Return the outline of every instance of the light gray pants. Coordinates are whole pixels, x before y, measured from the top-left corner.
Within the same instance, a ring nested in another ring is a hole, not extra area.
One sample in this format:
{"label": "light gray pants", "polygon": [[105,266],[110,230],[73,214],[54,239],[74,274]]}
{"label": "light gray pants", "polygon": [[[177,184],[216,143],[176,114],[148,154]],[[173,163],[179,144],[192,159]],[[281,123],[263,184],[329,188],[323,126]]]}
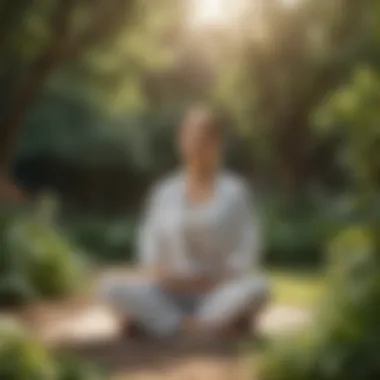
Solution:
{"label": "light gray pants", "polygon": [[152,281],[144,279],[106,281],[101,287],[101,297],[117,311],[140,324],[153,335],[160,337],[170,336],[176,332],[180,325],[183,317],[187,315],[193,315],[210,328],[227,325],[254,306],[256,301],[266,296],[268,292],[268,286],[265,278],[258,276],[249,276],[226,283],[211,292],[198,296],[187,296],[180,294],[173,294],[165,291]]}

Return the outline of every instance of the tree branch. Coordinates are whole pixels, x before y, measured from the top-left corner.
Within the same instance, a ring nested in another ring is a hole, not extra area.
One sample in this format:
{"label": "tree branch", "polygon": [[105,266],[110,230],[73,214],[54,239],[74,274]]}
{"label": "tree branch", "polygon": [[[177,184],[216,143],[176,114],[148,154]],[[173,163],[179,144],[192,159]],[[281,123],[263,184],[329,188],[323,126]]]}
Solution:
{"label": "tree branch", "polygon": [[76,58],[82,51],[86,49],[94,43],[105,38],[118,30],[124,21],[127,9],[132,4],[132,0],[97,0],[96,8],[93,12],[93,16],[90,25],[78,36],[71,40],[66,41],[65,47],[63,45],[61,60],[64,62],[69,61]]}
{"label": "tree branch", "polygon": [[33,100],[43,84],[45,79],[55,65],[60,53],[60,42],[66,38],[69,28],[71,12],[75,4],[75,0],[60,0],[52,19],[53,31],[53,35],[49,45],[38,60],[34,64],[30,73],[20,79],[14,91],[14,96],[2,122],[0,133],[1,150],[0,151],[0,170],[4,172],[9,169],[13,150],[13,143],[17,137],[20,129],[21,122],[27,108]]}
{"label": "tree branch", "polygon": [[0,171],[7,172],[9,169],[12,157],[14,142],[18,135],[25,112],[40,90],[49,74],[60,65],[75,58],[85,49],[100,38],[106,37],[111,32],[115,30],[120,26],[125,14],[126,5],[132,4],[132,0],[97,0],[96,7],[89,27],[79,36],[73,40],[70,35],[70,28],[72,12],[77,3],[76,0],[60,0],[52,19],[52,37],[48,46],[44,51],[39,59],[35,63],[26,77],[21,78],[15,90],[14,95],[7,112],[3,120],[0,132],[0,140],[1,144],[0,155]]}

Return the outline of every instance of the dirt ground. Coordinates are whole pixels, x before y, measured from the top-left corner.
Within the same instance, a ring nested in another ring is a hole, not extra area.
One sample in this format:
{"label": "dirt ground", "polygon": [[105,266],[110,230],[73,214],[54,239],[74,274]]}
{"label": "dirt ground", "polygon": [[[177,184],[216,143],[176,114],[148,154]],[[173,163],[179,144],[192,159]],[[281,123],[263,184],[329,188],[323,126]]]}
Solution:
{"label": "dirt ground", "polygon": [[[252,347],[248,350],[242,346],[242,342],[205,343],[186,341],[167,342],[137,341],[121,338],[120,325],[117,320],[104,305],[97,304],[86,297],[59,303],[34,306],[22,313],[21,320],[36,337],[53,350],[63,351],[84,359],[101,367],[111,374],[111,380],[158,380],[162,379],[189,380],[217,379],[222,380],[251,380],[255,378],[254,373],[256,355]],[[288,307],[277,306],[269,308],[260,321],[260,327],[265,334],[276,333],[298,327],[307,322],[308,318],[304,311]]]}
{"label": "dirt ground", "polygon": [[174,379],[178,380],[231,379],[247,380],[252,378],[251,363],[254,354],[245,355],[240,342],[199,342],[186,340],[165,342],[124,339],[120,333],[117,321],[106,309],[97,305],[46,305],[29,311],[22,319],[31,333],[45,345],[58,352],[67,353],[95,364],[111,374],[111,379],[146,380]]}

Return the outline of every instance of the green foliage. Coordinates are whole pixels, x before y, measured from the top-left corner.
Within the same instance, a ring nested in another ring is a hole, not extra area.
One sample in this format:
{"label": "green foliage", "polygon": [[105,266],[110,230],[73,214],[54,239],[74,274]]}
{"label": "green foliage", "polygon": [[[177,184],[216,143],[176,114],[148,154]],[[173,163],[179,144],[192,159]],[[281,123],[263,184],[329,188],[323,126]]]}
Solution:
{"label": "green foliage", "polygon": [[82,99],[74,99],[58,92],[48,91],[36,102],[35,108],[27,115],[24,125],[25,127],[17,147],[17,160],[25,160],[41,156],[54,156],[61,164],[73,163],[88,170],[100,165],[109,165],[113,167],[122,167],[139,175],[158,171],[164,167],[173,164],[175,157],[173,142],[173,134],[174,126],[178,119],[179,110],[172,110],[168,113],[160,112],[149,114],[140,112],[124,114],[112,118],[106,117],[100,112]]}
{"label": "green foliage", "polygon": [[[105,40],[74,59],[71,64],[52,74],[45,87],[46,91],[26,117],[17,157],[31,157],[41,155],[53,155],[63,160],[82,164],[90,171],[92,164],[107,163],[131,167],[136,173],[155,172],[174,164],[174,152],[171,146],[172,130],[166,126],[174,124],[183,105],[194,99],[217,100],[232,116],[235,128],[249,143],[249,147],[238,155],[251,168],[256,163],[272,176],[275,183],[284,182],[284,177],[313,177],[315,173],[308,161],[321,137],[309,138],[310,116],[319,104],[324,104],[327,96],[349,77],[359,60],[371,64],[376,61],[378,44],[373,44],[373,28],[367,17],[372,9],[366,2],[353,3],[348,1],[328,0],[298,2],[296,8],[288,8],[280,2],[272,2],[258,11],[256,6],[248,7],[240,24],[233,29],[227,24],[213,34],[206,29],[197,34],[185,21],[181,1],[175,0],[150,2],[138,0],[133,11],[120,12],[128,19],[117,32],[109,35]],[[31,23],[44,32],[30,34],[33,42],[26,44],[39,52],[44,45],[42,35],[51,36],[51,13],[58,2],[34,1],[18,15],[26,24],[28,20],[38,20]],[[354,156],[361,173],[376,172],[378,166],[375,139],[364,137],[357,127],[357,141],[366,140]],[[72,11],[69,34],[74,42],[96,12],[93,2],[78,1]],[[372,75],[363,81],[371,85],[370,96],[362,96],[362,90],[357,91],[365,104],[376,104],[376,69],[371,69]],[[369,123],[366,116],[361,120],[362,111],[353,107],[356,116],[349,122]],[[356,98],[356,84],[349,98]],[[33,18],[23,13],[32,11],[37,14]],[[373,53],[372,61],[368,59],[367,51]],[[373,108],[371,122],[377,119]]]}
{"label": "green foliage", "polygon": [[315,199],[309,195],[295,200],[288,199],[285,197],[276,197],[268,202],[267,206],[263,208],[262,213],[264,217],[264,238],[266,249],[264,258],[268,263],[276,265],[305,266],[313,266],[318,265],[324,262],[324,248],[328,241],[336,234],[347,215],[341,216],[335,205],[338,199]]}
{"label": "green foliage", "polygon": [[47,297],[59,297],[67,295],[78,289],[83,280],[84,267],[82,260],[74,248],[52,224],[41,217],[47,214],[42,212],[29,215],[22,215],[18,214],[6,217],[0,230],[1,263],[0,268],[0,304],[5,305],[22,303],[34,298]]}
{"label": "green foliage", "polygon": [[332,244],[330,248],[330,267],[327,291],[313,326],[306,332],[301,335],[288,337],[281,342],[277,342],[270,348],[262,365],[262,380],[268,380],[359,380],[374,379],[380,376],[379,354],[380,350],[380,330],[378,322],[380,299],[380,279],[379,248],[375,243],[375,237],[370,230],[362,227],[349,229],[341,234]]}
{"label": "green foliage", "polygon": [[[326,221],[327,205],[319,204],[319,211],[311,209],[307,213],[301,204],[290,205],[283,200],[275,202],[270,202],[263,212],[265,219],[264,232],[265,250],[263,254],[265,261],[272,265],[311,266],[322,263],[324,258],[323,249],[325,244],[338,228],[339,223],[335,220]],[[91,217],[64,221],[65,229],[72,240],[92,258],[105,262],[130,262],[135,256],[137,249],[136,244],[137,238],[138,220],[134,218],[122,218]]]}
{"label": "green foliage", "polygon": [[93,259],[99,260],[101,262],[129,262],[133,259],[136,252],[135,246],[136,242],[136,224],[134,220],[130,219],[121,219],[112,220],[105,218],[100,219],[90,218],[65,223],[67,230],[73,241],[87,253]]}
{"label": "green foliage", "polygon": [[[311,169],[308,165],[309,155],[314,148],[314,142],[308,138],[310,127],[310,115],[319,104],[323,104],[327,95],[347,80],[358,61],[366,61],[366,52],[372,50],[374,56],[380,56],[372,37],[372,31],[368,21],[369,14],[373,9],[372,4],[366,2],[354,3],[347,1],[321,1],[299,1],[295,7],[290,9],[281,2],[269,2],[259,9],[252,3],[236,30],[244,30],[235,38],[225,35],[227,41],[215,46],[222,50],[222,59],[215,63],[220,70],[215,92],[217,100],[231,111],[238,126],[246,131],[246,136],[252,136],[253,155],[258,162],[268,170],[274,171],[280,181],[290,184],[304,173]],[[233,34],[232,30],[222,32]],[[247,23],[253,24],[249,29]]]}
{"label": "green foliage", "polygon": [[21,327],[11,320],[0,321],[0,378],[6,380],[99,380],[104,378],[97,369],[85,363],[66,358],[56,358],[32,338]]}
{"label": "green foliage", "polygon": [[12,326],[8,323],[3,323],[4,326],[0,326],[0,378],[10,380],[50,380],[56,378],[56,367],[47,351],[45,350],[32,339],[25,334],[22,329],[16,326]]}
{"label": "green foliage", "polygon": [[[332,238],[336,236],[343,227],[355,221],[360,222],[364,218],[368,218],[368,214],[358,212],[356,199],[352,197],[312,197],[308,196],[301,199],[291,200],[286,197],[271,197],[262,201],[260,213],[263,217],[264,250],[263,258],[268,265],[275,265],[297,267],[315,267],[325,263],[326,257],[324,248]],[[99,216],[70,218],[62,222],[63,228],[77,246],[92,258],[102,262],[131,262],[135,257],[137,250],[136,244],[139,221],[135,216],[123,217],[110,217],[97,215]],[[372,209],[374,219],[379,218],[380,207]]]}
{"label": "green foliage", "polygon": [[[313,342],[314,333],[312,332],[309,336],[302,334],[289,338],[289,336],[282,337],[271,343],[271,345],[267,349],[268,351],[260,364],[260,368],[259,369],[263,380],[300,380],[306,379],[309,374],[308,369],[312,355],[311,353],[314,349],[314,340]],[[311,377],[310,377],[310,380],[317,380]]]}
{"label": "green foliage", "polygon": [[[108,34],[102,29],[103,25],[99,22],[99,10],[104,18],[112,16],[114,11],[118,11],[118,17],[115,22],[122,18],[125,22],[132,9],[133,1],[124,0],[105,7],[103,2],[90,2],[79,0],[74,2],[55,0],[40,0],[18,1],[17,4],[9,0],[4,0],[0,8],[1,23],[2,41],[2,58],[1,63],[21,65],[35,62],[44,52],[49,43],[57,38],[57,42],[61,44],[63,53],[69,43],[81,41],[86,34],[88,40],[92,41],[93,36],[104,37]],[[62,17],[67,18],[67,23],[62,24]],[[94,25],[103,32],[98,36],[99,30],[95,30]],[[84,44],[83,51],[88,47]],[[57,30],[57,24],[61,28]],[[65,58],[64,53],[61,58]]]}
{"label": "green foliage", "polygon": [[25,277],[21,274],[5,274],[3,273],[0,277],[0,306],[10,306],[10,307],[22,305],[35,298],[35,294],[33,289],[30,284]]}
{"label": "green foliage", "polygon": [[343,137],[339,157],[343,167],[350,172],[354,180],[366,186],[378,186],[380,162],[379,143],[380,134],[378,124],[380,113],[378,105],[380,101],[380,78],[378,72],[368,66],[356,68],[353,77],[346,85],[338,89],[324,105],[318,109],[316,116],[316,122],[319,132],[324,136],[331,134],[338,134]]}
{"label": "green foliage", "polygon": [[64,358],[59,361],[58,380],[99,380],[104,379],[99,370],[88,364],[71,358]]}
{"label": "green foliage", "polygon": [[276,265],[290,265],[294,266],[301,265],[313,265],[320,264],[323,260],[323,245],[327,238],[332,233],[326,227],[322,220],[315,218],[310,218],[288,219],[283,217],[280,219],[275,219],[268,225],[266,238],[267,250],[265,257],[268,263]]}
{"label": "green foliage", "polygon": [[[295,172],[301,178],[300,172],[309,170],[308,153],[316,144],[308,139],[310,114],[338,84],[347,79],[358,61],[376,62],[378,44],[373,44],[372,6],[364,2],[353,3],[346,0],[325,0],[298,2],[294,9],[279,2],[273,2],[260,8],[249,4],[239,25],[224,25],[213,33],[206,28],[199,33],[186,24],[183,3],[177,0],[149,2],[145,0],[133,1],[102,2],[75,1],[70,12],[63,42],[76,46],[84,32],[96,32],[91,44],[85,43],[60,71],[53,70],[45,84],[46,92],[27,116],[19,152],[22,157],[49,154],[74,162],[111,162],[115,165],[124,165],[156,171],[162,168],[162,162],[173,164],[173,152],[168,150],[166,124],[173,124],[172,118],[161,118],[162,109],[176,115],[183,105],[194,99],[215,100],[232,114],[236,129],[250,142],[249,154],[241,154],[242,159],[257,163],[273,174],[277,183]],[[8,0],[0,7],[0,12],[6,22],[2,27],[5,43],[1,62],[16,70],[26,62],[29,69],[49,44],[57,24],[53,16],[60,1],[35,0],[14,5]],[[107,4],[126,21],[113,33],[102,33],[103,13],[99,22],[96,16],[99,3]],[[373,157],[370,167],[360,164],[364,171],[377,169],[376,150],[363,147],[362,152]],[[4,98],[9,99],[9,89],[5,88]],[[92,21],[99,27],[91,28]],[[367,58],[370,50],[372,59]]]}

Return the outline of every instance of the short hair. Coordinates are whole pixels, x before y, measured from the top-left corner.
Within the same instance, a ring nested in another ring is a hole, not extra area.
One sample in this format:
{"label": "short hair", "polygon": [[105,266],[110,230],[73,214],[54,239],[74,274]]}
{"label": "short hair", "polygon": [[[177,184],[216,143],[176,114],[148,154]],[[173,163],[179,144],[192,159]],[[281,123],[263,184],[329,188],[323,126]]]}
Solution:
{"label": "short hair", "polygon": [[202,105],[197,104],[191,106],[186,110],[184,118],[184,124],[189,120],[194,119],[198,119],[198,122],[201,123],[204,128],[206,128],[208,133],[212,136],[218,139],[224,139],[224,126],[221,118],[218,113],[214,108]]}

